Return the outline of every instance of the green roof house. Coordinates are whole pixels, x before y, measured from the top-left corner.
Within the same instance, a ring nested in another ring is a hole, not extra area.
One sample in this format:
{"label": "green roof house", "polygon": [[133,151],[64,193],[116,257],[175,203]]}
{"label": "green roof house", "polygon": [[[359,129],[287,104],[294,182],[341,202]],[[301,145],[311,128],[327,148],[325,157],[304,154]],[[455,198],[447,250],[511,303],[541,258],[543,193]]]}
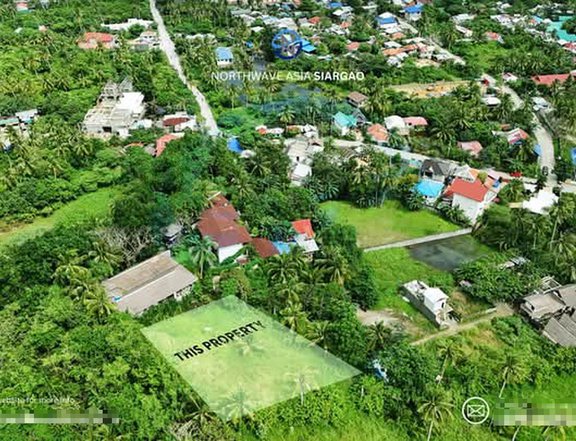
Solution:
{"label": "green roof house", "polygon": [[352,115],[347,115],[342,112],[338,112],[333,116],[333,120],[334,126],[336,130],[341,136],[345,136],[349,133],[351,129],[356,128],[358,122],[356,118]]}

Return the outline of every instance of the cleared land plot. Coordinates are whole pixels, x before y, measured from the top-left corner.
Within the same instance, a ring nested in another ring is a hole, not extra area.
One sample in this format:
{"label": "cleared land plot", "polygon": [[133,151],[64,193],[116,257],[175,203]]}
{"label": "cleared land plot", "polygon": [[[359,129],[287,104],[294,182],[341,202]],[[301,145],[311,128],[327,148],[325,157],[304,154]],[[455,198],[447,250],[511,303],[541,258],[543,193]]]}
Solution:
{"label": "cleared land plot", "polygon": [[306,393],[350,378],[360,373],[359,371],[235,297],[230,296],[155,324],[141,331],[166,359],[195,390],[216,414],[224,420],[234,419]]}
{"label": "cleared land plot", "polygon": [[442,233],[456,231],[459,227],[446,221],[430,211],[426,210],[415,212],[404,209],[398,201],[386,201],[381,207],[367,208],[358,208],[347,202],[337,201],[330,201],[321,205],[331,219],[339,223],[354,225],[356,229],[359,247],[364,248],[392,243],[404,240]]}
{"label": "cleared land plot", "polygon": [[455,89],[461,86],[465,86],[470,82],[461,80],[459,81],[443,81],[432,83],[414,83],[392,86],[389,88],[399,92],[405,93],[408,95],[417,98],[434,98],[449,94],[451,92]]}

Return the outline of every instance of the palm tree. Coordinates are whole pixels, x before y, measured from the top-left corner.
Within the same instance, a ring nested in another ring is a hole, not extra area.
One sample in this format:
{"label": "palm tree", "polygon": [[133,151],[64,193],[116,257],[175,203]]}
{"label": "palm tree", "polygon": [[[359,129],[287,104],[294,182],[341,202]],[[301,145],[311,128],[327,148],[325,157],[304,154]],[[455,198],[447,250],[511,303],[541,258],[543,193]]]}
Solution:
{"label": "palm tree", "polygon": [[243,390],[238,390],[223,400],[222,404],[220,407],[221,412],[225,414],[227,419],[237,424],[241,418],[245,416],[252,419],[253,403],[248,398],[246,394]]}
{"label": "palm tree", "polygon": [[429,426],[427,434],[427,441],[430,441],[433,429],[438,426],[445,420],[452,418],[452,408],[454,407],[450,402],[445,392],[441,389],[435,388],[429,395],[427,399],[418,407],[418,411],[425,421],[429,422]]}
{"label": "palm tree", "polygon": [[295,111],[289,106],[285,106],[282,111],[278,114],[278,120],[282,123],[284,124],[285,130],[287,126],[287,125],[292,123],[295,117]]}
{"label": "palm tree", "polygon": [[309,324],[306,312],[303,309],[302,305],[297,298],[293,299],[288,300],[286,308],[279,312],[283,319],[283,324],[293,331],[297,332],[300,334],[304,333],[307,328]]}
{"label": "palm tree", "polygon": [[391,329],[385,326],[383,322],[379,321],[374,324],[369,326],[368,332],[369,336],[369,347],[371,351],[378,351],[384,348],[389,341],[392,333]]}
{"label": "palm tree", "polygon": [[313,369],[305,368],[295,373],[290,373],[287,375],[291,381],[295,384],[296,389],[300,396],[300,404],[303,405],[304,403],[304,395],[308,392],[314,389],[316,385],[315,385],[313,381],[316,373]]}
{"label": "palm tree", "polygon": [[114,305],[111,303],[107,293],[100,285],[93,284],[91,288],[84,293],[83,298],[83,303],[90,314],[100,320],[101,320],[110,315],[114,309]]}
{"label": "palm tree", "polygon": [[453,340],[442,340],[438,346],[437,353],[439,357],[443,358],[442,367],[441,371],[439,375],[439,382],[441,382],[444,376],[445,370],[449,365],[452,365],[462,358],[463,354],[462,350],[460,345]]}
{"label": "palm tree", "polygon": [[526,358],[519,352],[513,352],[506,354],[502,367],[502,385],[498,397],[501,399],[506,385],[512,382],[522,382],[528,375],[528,371],[526,365]]}
{"label": "palm tree", "polygon": [[209,236],[205,236],[204,238],[195,241],[195,242],[189,249],[191,261],[198,270],[199,272],[200,278],[202,278],[205,272],[217,264],[217,258],[213,251],[216,245],[213,239]]}
{"label": "palm tree", "polygon": [[281,254],[268,259],[265,271],[270,281],[275,284],[281,284],[279,285],[287,284],[293,280],[298,273],[298,268],[295,266],[294,261],[289,254]]}
{"label": "palm tree", "polygon": [[329,321],[314,321],[309,328],[307,338],[313,343],[320,346],[325,350],[327,350],[327,342],[329,327]]}
{"label": "palm tree", "polygon": [[343,286],[349,274],[349,266],[348,262],[340,250],[335,247],[326,247],[323,251],[323,257],[318,260],[318,264],[325,274],[329,282],[335,282],[340,285]]}

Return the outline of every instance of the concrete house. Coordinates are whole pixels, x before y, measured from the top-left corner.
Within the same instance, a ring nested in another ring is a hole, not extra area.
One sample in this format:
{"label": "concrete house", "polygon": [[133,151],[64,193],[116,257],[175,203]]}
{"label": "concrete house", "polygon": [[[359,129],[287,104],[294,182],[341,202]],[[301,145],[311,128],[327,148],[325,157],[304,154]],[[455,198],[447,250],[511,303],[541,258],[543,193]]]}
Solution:
{"label": "concrete house", "polygon": [[453,308],[448,305],[448,296],[441,289],[429,287],[426,283],[416,280],[407,283],[402,286],[403,292],[408,300],[430,320],[437,326],[442,327],[448,327],[456,324],[455,320],[450,316]]}
{"label": "concrete house", "polygon": [[542,287],[534,293],[524,298],[520,308],[523,313],[535,324],[541,326],[553,317],[558,317],[566,312],[573,312],[576,308],[576,284],[562,286],[551,277],[545,277],[542,282]]}
{"label": "concrete house", "polygon": [[127,136],[131,127],[138,121],[142,119],[145,113],[144,94],[134,91],[130,80],[126,79],[119,84],[111,82],[106,84],[101,94],[95,107],[90,110],[86,115],[83,122],[83,128],[86,133],[92,135],[101,135],[110,134],[122,136]]}
{"label": "concrete house", "polygon": [[128,312],[135,315],[139,315],[151,307],[167,299],[173,298],[179,300],[189,292],[193,284],[197,281],[197,277],[170,257],[170,251],[165,251],[120,273],[115,276],[104,281],[102,283],[111,301],[116,304],[119,310]]}

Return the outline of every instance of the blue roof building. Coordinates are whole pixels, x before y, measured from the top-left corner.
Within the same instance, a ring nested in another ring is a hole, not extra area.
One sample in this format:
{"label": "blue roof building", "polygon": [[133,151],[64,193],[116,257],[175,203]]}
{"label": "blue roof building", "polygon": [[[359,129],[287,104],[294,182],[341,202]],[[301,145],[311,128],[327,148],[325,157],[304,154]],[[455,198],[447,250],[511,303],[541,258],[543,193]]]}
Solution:
{"label": "blue roof building", "polygon": [[575,147],[573,148],[572,148],[571,152],[571,156],[573,164],[576,165],[576,147]]}
{"label": "blue roof building", "polygon": [[328,5],[329,8],[332,9],[337,9],[342,7],[343,5],[343,3],[341,2],[330,2]]}
{"label": "blue roof building", "polygon": [[231,49],[227,47],[217,47],[215,50],[216,57],[217,63],[219,66],[223,66],[231,64],[233,61],[234,57]]}
{"label": "blue roof building", "polygon": [[435,181],[428,179],[423,179],[415,185],[414,190],[423,196],[428,199],[437,199],[441,195],[444,185],[442,182]]}
{"label": "blue roof building", "polygon": [[302,39],[302,51],[304,51],[306,53],[310,53],[315,52],[316,48],[311,42],[306,39]]}
{"label": "blue roof building", "polygon": [[244,151],[241,146],[237,138],[233,137],[229,138],[227,142],[227,146],[229,150],[235,153],[240,154]]}
{"label": "blue roof building", "polygon": [[394,24],[398,22],[394,16],[389,16],[383,17],[377,16],[376,19],[377,24],[381,26],[385,25]]}
{"label": "blue roof building", "polygon": [[290,244],[285,242],[277,241],[276,240],[273,244],[280,254],[289,254],[291,250]]}
{"label": "blue roof building", "polygon": [[419,4],[414,5],[410,6],[409,6],[404,9],[404,12],[407,14],[418,14],[422,13],[423,9],[423,5]]}

